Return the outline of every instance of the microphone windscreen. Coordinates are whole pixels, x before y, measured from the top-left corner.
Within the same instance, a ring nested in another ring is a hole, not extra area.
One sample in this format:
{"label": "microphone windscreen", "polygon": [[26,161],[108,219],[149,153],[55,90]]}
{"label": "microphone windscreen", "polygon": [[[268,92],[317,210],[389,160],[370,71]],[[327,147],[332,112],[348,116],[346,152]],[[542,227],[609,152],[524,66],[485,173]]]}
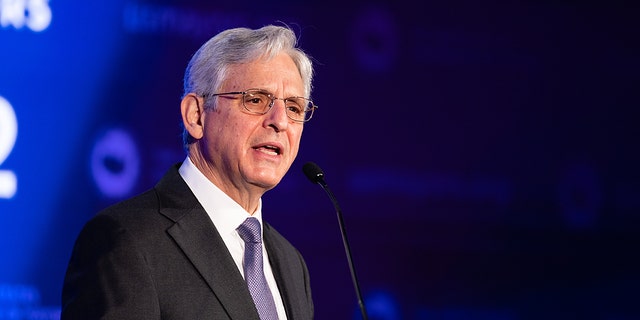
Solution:
{"label": "microphone windscreen", "polygon": [[318,165],[313,162],[307,162],[307,163],[303,165],[303,171],[307,178],[313,183],[318,183],[324,180],[324,174],[322,170]]}

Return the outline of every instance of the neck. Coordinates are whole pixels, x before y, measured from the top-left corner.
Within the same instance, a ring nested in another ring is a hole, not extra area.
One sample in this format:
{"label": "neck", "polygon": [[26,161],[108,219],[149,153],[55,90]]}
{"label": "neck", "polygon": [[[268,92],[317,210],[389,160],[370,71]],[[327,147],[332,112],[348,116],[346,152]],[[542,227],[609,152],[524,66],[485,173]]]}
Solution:
{"label": "neck", "polygon": [[236,183],[220,174],[221,169],[214,164],[205,160],[201,153],[195,152],[190,152],[189,155],[190,160],[203,175],[212,183],[222,191],[246,210],[250,215],[254,214],[258,207],[260,199],[265,192],[264,188],[260,188],[256,186]]}

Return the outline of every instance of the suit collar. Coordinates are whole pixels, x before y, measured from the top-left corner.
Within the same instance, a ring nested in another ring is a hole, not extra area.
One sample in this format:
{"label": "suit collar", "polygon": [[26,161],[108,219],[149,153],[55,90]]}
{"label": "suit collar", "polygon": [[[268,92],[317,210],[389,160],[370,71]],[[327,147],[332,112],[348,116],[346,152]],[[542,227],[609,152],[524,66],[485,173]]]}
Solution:
{"label": "suit collar", "polygon": [[289,261],[291,257],[282,250],[282,236],[266,222],[264,225],[264,243],[269,256],[269,262],[271,265],[274,276],[278,285],[279,290],[284,303],[287,316],[288,319],[296,319],[305,317],[300,304],[301,300],[294,284],[299,283],[299,279],[293,277],[298,274],[288,267],[300,262],[298,261]]}
{"label": "suit collar", "polygon": [[179,164],[177,164],[159,181],[156,187],[160,204],[160,213],[176,223],[167,231],[201,275],[221,303],[225,308],[232,319],[259,319],[248,289],[229,252],[215,227],[205,211],[178,173]]}

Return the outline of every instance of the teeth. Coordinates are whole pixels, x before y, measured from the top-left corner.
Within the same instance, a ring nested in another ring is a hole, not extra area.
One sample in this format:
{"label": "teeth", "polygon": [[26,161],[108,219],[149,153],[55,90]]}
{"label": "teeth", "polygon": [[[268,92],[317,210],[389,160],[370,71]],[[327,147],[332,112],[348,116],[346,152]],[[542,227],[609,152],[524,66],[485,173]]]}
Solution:
{"label": "teeth", "polygon": [[269,146],[264,146],[257,149],[260,150],[262,152],[274,155],[278,155],[279,154],[279,150],[277,147]]}

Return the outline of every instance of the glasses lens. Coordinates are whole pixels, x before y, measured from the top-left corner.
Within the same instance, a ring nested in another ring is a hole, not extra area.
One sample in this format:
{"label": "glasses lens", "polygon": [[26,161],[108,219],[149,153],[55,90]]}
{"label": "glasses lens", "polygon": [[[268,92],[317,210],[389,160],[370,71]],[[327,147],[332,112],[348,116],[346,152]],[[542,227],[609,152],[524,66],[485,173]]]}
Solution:
{"label": "glasses lens", "polygon": [[245,93],[243,97],[243,102],[246,109],[251,112],[256,113],[263,114],[267,112],[269,108],[269,104],[270,104],[272,100],[268,93],[263,92],[259,91],[250,90]]}
{"label": "glasses lens", "polygon": [[[272,103],[275,99],[272,94],[264,91],[256,90],[247,90],[243,96],[243,104],[246,110],[255,114],[264,114],[268,112]],[[292,97],[284,99],[287,114],[289,118],[296,121],[303,122],[310,120],[315,107],[311,100],[301,97]]]}
{"label": "glasses lens", "polygon": [[307,121],[311,118],[314,108],[313,102],[305,98],[299,97],[293,97],[285,100],[287,113],[290,118],[296,121],[302,122]]}

